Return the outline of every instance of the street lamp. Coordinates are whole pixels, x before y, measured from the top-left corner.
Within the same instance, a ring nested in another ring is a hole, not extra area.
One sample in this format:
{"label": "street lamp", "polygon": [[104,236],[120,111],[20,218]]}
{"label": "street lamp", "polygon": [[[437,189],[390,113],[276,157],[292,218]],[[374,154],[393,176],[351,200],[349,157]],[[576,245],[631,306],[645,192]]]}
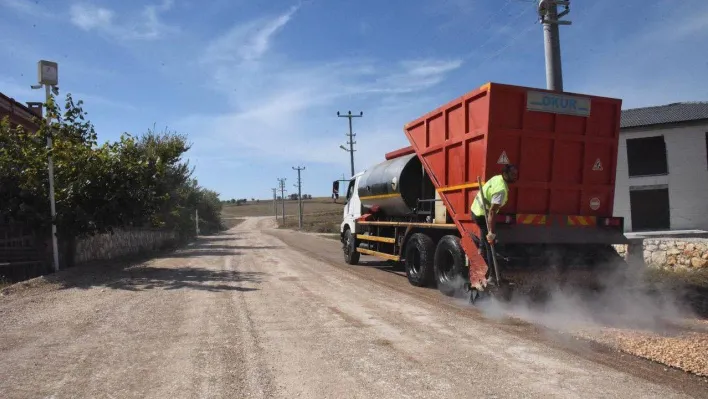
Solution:
{"label": "street lamp", "polygon": [[[51,98],[51,94],[52,88],[57,94],[58,76],[58,63],[41,59],[38,63],[38,85],[32,85],[31,88],[36,89],[45,88],[45,97],[47,105],[46,113],[45,117],[48,128],[47,141],[47,147],[51,152],[52,146],[52,130],[50,126],[51,120],[51,116],[49,110],[49,105]],[[49,191],[52,226],[53,267],[55,271],[59,271],[59,263],[56,220],[55,191],[54,190],[54,169],[53,160],[50,152],[48,158]]]}

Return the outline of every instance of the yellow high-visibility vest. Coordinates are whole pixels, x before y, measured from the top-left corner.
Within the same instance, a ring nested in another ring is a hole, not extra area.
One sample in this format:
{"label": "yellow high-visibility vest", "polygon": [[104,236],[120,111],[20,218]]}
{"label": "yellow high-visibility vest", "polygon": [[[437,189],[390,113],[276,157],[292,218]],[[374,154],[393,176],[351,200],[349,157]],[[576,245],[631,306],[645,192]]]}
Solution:
{"label": "yellow high-visibility vest", "polygon": [[484,206],[481,195],[483,195],[488,207],[491,207],[491,201],[493,196],[498,193],[503,192],[504,194],[503,200],[501,206],[503,206],[507,203],[508,197],[508,186],[501,175],[496,175],[486,182],[476,196],[471,207],[472,213],[476,216],[486,216],[484,210]]}

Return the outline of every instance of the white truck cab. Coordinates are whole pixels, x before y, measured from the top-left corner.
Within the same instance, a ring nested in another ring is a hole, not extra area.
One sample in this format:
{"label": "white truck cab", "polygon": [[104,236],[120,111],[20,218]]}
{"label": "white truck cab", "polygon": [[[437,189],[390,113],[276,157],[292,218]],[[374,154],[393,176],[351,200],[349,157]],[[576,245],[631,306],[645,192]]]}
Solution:
{"label": "white truck cab", "polygon": [[343,210],[343,217],[339,232],[343,235],[347,227],[356,233],[356,221],[361,215],[361,201],[358,194],[358,187],[360,179],[364,172],[360,172],[353,177],[349,182],[346,194],[346,203]]}
{"label": "white truck cab", "polygon": [[343,217],[340,229],[340,237],[344,247],[345,257],[348,263],[353,264],[357,264],[360,254],[356,252],[357,242],[356,240],[357,226],[356,220],[361,216],[362,205],[358,193],[359,182],[365,171],[356,174],[350,179],[346,193],[346,203],[343,210]]}

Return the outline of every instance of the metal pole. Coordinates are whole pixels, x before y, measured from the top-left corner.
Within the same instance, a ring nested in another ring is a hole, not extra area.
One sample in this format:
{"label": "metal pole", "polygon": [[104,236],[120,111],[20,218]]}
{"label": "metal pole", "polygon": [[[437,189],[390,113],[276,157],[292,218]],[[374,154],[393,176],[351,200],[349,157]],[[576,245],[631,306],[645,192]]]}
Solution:
{"label": "metal pole", "polygon": [[354,161],[354,156],[353,152],[355,151],[353,146],[356,143],[353,138],[357,135],[353,133],[352,118],[357,117],[363,117],[363,112],[360,111],[360,115],[353,115],[350,110],[346,115],[340,115],[340,112],[336,112],[338,117],[344,117],[348,118],[349,126],[349,132],[348,134],[349,140],[347,144],[349,144],[349,149],[348,149],[342,145],[339,147],[350,153],[351,172],[351,176],[354,176],[355,172]]}
{"label": "metal pole", "polygon": [[297,170],[298,176],[298,178],[296,186],[298,189],[298,222],[299,230],[302,230],[303,219],[302,214],[302,204],[301,181],[301,171],[305,169],[305,167],[293,167],[292,170]]}
{"label": "metal pole", "polygon": [[[59,260],[57,235],[56,216],[55,193],[54,170],[53,159],[51,155],[51,151],[53,147],[52,138],[51,117],[49,107],[47,106],[46,115],[46,120],[48,129],[47,140],[47,146],[50,152],[48,159],[49,190],[52,225],[52,238],[53,256],[54,270],[59,272]],[[51,98],[51,86],[45,83],[45,95],[47,104],[49,105]]]}
{"label": "metal pole", "polygon": [[350,154],[351,172],[351,176],[354,176],[355,173],[353,147],[353,135],[352,118],[350,117],[348,118],[349,128],[349,150]]}
{"label": "metal pole", "polygon": [[285,198],[284,194],[285,190],[285,184],[286,178],[282,178],[282,179],[279,178],[278,180],[280,184],[281,195],[282,205],[282,217],[283,227],[285,224]]}
{"label": "metal pole", "polygon": [[[563,92],[563,81],[559,29],[559,25],[570,25],[572,21],[562,21],[559,19],[569,13],[569,1],[555,0],[540,0],[538,9],[541,21],[543,25],[547,90]],[[562,5],[566,8],[562,13],[558,14],[558,5]]]}
{"label": "metal pole", "polygon": [[[560,52],[559,27],[557,24],[547,22],[543,24],[546,73],[547,87],[550,90],[563,92],[562,69],[560,60],[561,56]],[[549,8],[548,18],[557,19],[557,6],[553,1]]]}

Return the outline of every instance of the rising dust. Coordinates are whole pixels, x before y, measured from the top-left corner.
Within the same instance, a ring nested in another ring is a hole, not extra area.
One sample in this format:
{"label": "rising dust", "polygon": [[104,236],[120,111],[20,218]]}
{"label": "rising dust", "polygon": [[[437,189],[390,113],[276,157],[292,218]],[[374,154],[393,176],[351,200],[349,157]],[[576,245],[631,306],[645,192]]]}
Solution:
{"label": "rising dust", "polygon": [[708,377],[708,323],[698,317],[684,299],[681,291],[660,283],[650,283],[647,277],[647,266],[615,262],[609,267],[599,267],[600,272],[593,274],[595,283],[592,289],[577,283],[563,285],[554,280],[544,280],[542,286],[547,294],[543,300],[535,300],[522,293],[515,293],[509,301],[503,301],[492,298],[476,305],[486,317],[497,319],[514,318],[547,328],[609,345],[619,350],[700,375]]}

